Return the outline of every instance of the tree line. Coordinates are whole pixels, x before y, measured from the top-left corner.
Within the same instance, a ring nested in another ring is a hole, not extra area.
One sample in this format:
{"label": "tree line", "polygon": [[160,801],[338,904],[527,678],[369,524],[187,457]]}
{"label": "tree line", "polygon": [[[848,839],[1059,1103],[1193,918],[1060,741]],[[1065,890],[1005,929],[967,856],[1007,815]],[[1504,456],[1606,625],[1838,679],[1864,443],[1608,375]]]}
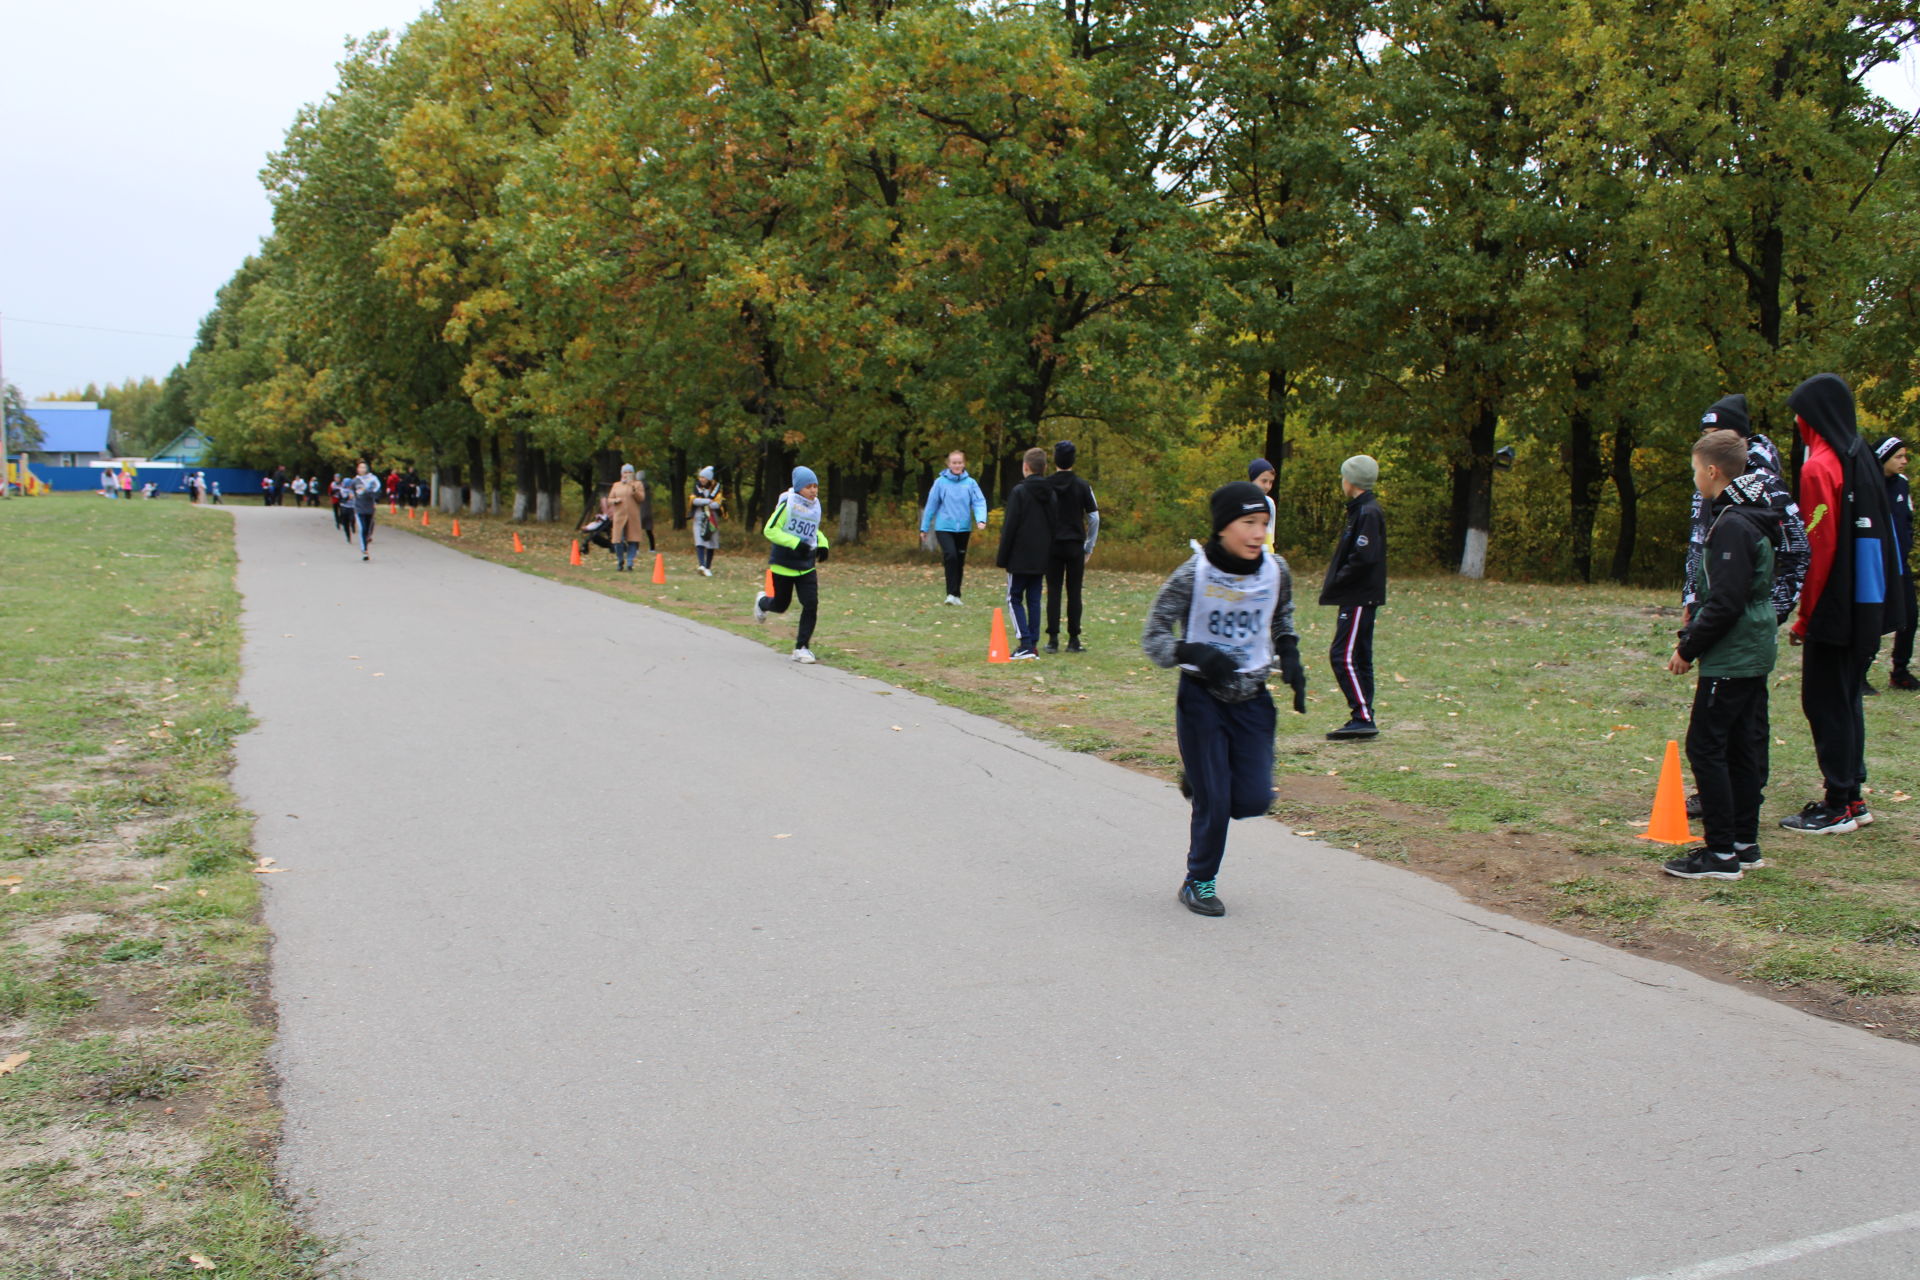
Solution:
{"label": "tree line", "polygon": [[966,448],[990,494],[1010,488],[1026,447],[1074,437],[1120,533],[1185,533],[1195,498],[1261,454],[1280,470],[1281,545],[1314,543],[1338,521],[1332,468],[1351,451],[1378,455],[1403,548],[1445,565],[1587,579],[1667,573],[1685,508],[1684,449],[1704,406],[1737,390],[1785,450],[1787,390],[1812,371],[1841,371],[1881,427],[1920,426],[1920,121],[1869,93],[1863,78],[1917,35],[1911,5],[1810,0],[1379,0],[857,0],[444,0],[405,30],[351,43],[333,94],[301,112],[265,172],[275,230],[222,288],[190,358],[163,387],[229,461],[258,466],[369,455],[438,471],[446,501],[547,521],[634,457],[679,501],[693,470],[714,463],[748,515],[766,510],[797,460],[866,512],[916,500],[949,448]]}

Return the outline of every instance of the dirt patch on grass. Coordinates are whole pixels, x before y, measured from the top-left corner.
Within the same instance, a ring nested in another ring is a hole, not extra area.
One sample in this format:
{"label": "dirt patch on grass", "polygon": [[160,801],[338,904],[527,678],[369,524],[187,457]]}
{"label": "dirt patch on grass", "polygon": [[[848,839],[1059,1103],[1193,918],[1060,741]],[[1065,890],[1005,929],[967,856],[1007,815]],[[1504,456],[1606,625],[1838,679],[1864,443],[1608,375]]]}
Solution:
{"label": "dirt patch on grass", "polygon": [[[1781,985],[1758,980],[1748,973],[1758,956],[1749,949],[1651,925],[1592,917],[1570,909],[1573,901],[1556,887],[1594,874],[1598,860],[1571,847],[1564,838],[1511,827],[1484,833],[1449,830],[1445,819],[1421,808],[1357,792],[1335,776],[1280,776],[1275,814],[1296,830],[1305,829],[1360,852],[1391,861],[1446,884],[1476,905],[1634,952],[1791,1005],[1809,1013],[1905,1041],[1920,1041],[1920,999],[1910,996],[1854,996],[1832,984],[1809,982]],[[1333,840],[1328,829],[1358,838]],[[1660,874],[1650,862],[1646,871],[1650,880]],[[1363,814],[1358,832],[1347,825]]]}

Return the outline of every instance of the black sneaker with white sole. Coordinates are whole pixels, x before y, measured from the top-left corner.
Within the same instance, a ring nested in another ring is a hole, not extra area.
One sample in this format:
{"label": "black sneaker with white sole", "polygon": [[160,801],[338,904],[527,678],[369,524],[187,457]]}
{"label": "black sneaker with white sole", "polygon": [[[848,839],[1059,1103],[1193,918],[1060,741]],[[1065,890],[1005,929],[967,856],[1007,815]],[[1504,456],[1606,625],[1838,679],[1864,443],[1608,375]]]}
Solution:
{"label": "black sneaker with white sole", "polygon": [[1755,844],[1743,846],[1737,843],[1734,847],[1735,855],[1743,870],[1757,870],[1765,867],[1766,863],[1759,846]]}
{"label": "black sneaker with white sole", "polygon": [[1735,853],[1721,853],[1702,847],[1691,850],[1686,857],[1665,863],[1663,868],[1667,874],[1682,878],[1697,879],[1739,880],[1743,874],[1742,864]]}
{"label": "black sneaker with white sole", "polygon": [[1873,816],[1864,801],[1854,801],[1849,804],[1849,809],[1857,828],[1871,825],[1874,820]]}
{"label": "black sneaker with white sole", "polygon": [[1784,829],[1810,834],[1826,834],[1851,832],[1857,829],[1858,824],[1853,814],[1851,805],[1846,803],[1830,804],[1824,801],[1808,802],[1799,813],[1780,821],[1779,826]]}

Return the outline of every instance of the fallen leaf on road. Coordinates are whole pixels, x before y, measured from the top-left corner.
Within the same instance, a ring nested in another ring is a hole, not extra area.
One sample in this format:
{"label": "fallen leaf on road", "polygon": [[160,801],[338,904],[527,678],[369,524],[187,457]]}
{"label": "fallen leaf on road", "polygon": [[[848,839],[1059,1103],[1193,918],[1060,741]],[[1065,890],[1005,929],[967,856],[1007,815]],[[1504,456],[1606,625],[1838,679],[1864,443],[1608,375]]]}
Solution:
{"label": "fallen leaf on road", "polygon": [[262,856],[257,859],[257,865],[262,867],[273,866],[277,860],[271,857]]}
{"label": "fallen leaf on road", "polygon": [[380,678],[384,676],[384,672],[373,672],[373,678]]}
{"label": "fallen leaf on road", "polygon": [[898,725],[890,726],[891,730],[895,732],[903,732],[902,727]]}
{"label": "fallen leaf on road", "polygon": [[786,839],[791,837],[791,833],[778,833],[772,838],[779,839]]}
{"label": "fallen leaf on road", "polygon": [[278,874],[283,873],[289,869],[278,867],[257,866],[251,869],[254,874]]}
{"label": "fallen leaf on road", "polygon": [[1317,830],[1313,829],[1302,829],[1292,832],[1297,836],[1311,837],[1317,835]]}
{"label": "fallen leaf on road", "polygon": [[356,661],[361,660],[359,655],[348,655],[348,660]]}
{"label": "fallen leaf on road", "polygon": [[30,1051],[21,1051],[0,1060],[0,1075],[10,1074],[30,1059],[31,1055]]}

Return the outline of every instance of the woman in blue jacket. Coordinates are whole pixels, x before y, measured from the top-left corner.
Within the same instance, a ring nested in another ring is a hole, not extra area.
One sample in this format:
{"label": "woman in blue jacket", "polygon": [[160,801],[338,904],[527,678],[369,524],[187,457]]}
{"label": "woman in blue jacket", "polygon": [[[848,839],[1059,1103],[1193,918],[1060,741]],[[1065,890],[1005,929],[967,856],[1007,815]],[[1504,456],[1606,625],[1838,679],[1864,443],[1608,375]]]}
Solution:
{"label": "woman in blue jacket", "polygon": [[946,590],[945,605],[960,605],[965,556],[972,531],[986,528],[987,506],[983,491],[967,472],[964,452],[956,450],[949,455],[946,469],[937,477],[928,494],[920,528],[923,540],[931,528],[938,542],[945,568]]}

